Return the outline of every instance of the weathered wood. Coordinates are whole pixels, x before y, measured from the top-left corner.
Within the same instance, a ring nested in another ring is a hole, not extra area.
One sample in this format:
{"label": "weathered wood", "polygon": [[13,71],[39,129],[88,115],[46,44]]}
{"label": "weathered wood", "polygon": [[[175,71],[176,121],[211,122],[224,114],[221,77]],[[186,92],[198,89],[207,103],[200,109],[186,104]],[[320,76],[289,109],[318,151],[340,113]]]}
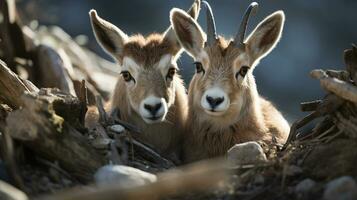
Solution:
{"label": "weathered wood", "polygon": [[304,102],[300,104],[301,110],[302,111],[304,112],[315,111],[319,105],[322,101],[320,100],[316,100],[314,101],[308,102]]}
{"label": "weathered wood", "polygon": [[[319,103],[314,112],[313,112],[301,119],[293,123],[290,129],[289,135],[287,140],[282,149],[286,149],[291,142],[296,139],[297,131],[302,127],[309,123],[313,120],[318,118],[322,116],[324,116],[336,111],[338,109],[345,103],[343,102],[345,101],[333,94],[330,94],[325,97],[321,103]],[[320,75],[320,73],[317,74]]]}
{"label": "weathered wood", "polygon": [[311,72],[311,76],[316,79],[319,79],[322,87],[326,90],[335,94],[340,97],[344,99],[352,102],[357,103],[357,88],[353,85],[347,82],[334,78],[329,77],[325,71],[321,70],[314,70]]}
{"label": "weathered wood", "polygon": [[81,111],[80,116],[81,118],[79,119],[81,124],[84,126],[85,124],[85,117],[86,113],[88,110],[88,94],[85,80],[82,80],[79,90],[78,98],[80,102],[80,109]]}
{"label": "weathered wood", "polygon": [[2,19],[0,21],[0,58],[1,58],[12,66],[13,66],[14,63],[15,53],[14,45],[13,47],[12,42],[10,28],[10,24],[15,22],[16,16],[15,0],[2,0],[0,3],[0,11],[2,15]]}
{"label": "weathered wood", "polygon": [[0,12],[2,13],[2,17],[0,23],[0,58],[4,60],[10,66],[13,71],[17,72],[15,66],[15,58],[20,57],[27,58],[28,56],[26,44],[25,42],[23,33],[22,33],[20,21],[18,17],[16,7],[15,0],[4,0],[0,2]]}
{"label": "weathered wood", "polygon": [[9,134],[4,131],[6,126],[6,119],[9,114],[12,110],[11,108],[4,104],[0,104],[0,134],[1,132],[0,139],[1,160],[4,162],[8,173],[14,182],[14,183],[18,188],[23,189],[25,188],[24,185],[23,181],[19,173],[18,166],[15,157],[15,149],[13,141]]}
{"label": "weathered wood", "polygon": [[181,194],[187,194],[191,192],[205,192],[210,193],[220,182],[227,179],[228,171],[226,161],[219,159],[218,160],[204,161],[187,166],[180,169],[175,169],[159,174],[158,175],[158,181],[153,183],[142,186],[130,188],[121,188],[116,184],[100,187],[76,188],[54,195],[40,197],[39,200],[73,200],[78,199],[95,200],[99,199],[104,200],[112,200],[117,199],[128,200],[145,199],[147,200],[162,199],[175,195]]}
{"label": "weathered wood", "polygon": [[330,77],[335,78],[348,82],[352,81],[351,80],[349,72],[348,72],[344,70],[326,70],[326,74]]}
{"label": "weathered wood", "polygon": [[94,172],[106,162],[103,156],[93,149],[85,137],[61,117],[55,113],[55,110],[63,109],[68,111],[72,109],[70,104],[67,109],[64,105],[59,106],[54,102],[66,102],[62,97],[57,94],[41,92],[38,94],[24,94],[21,98],[24,103],[23,105],[23,109],[12,112],[7,119],[7,126],[5,130],[12,137],[23,142],[27,146],[35,152],[49,160],[57,160],[62,167],[75,177],[82,181],[90,181]]}
{"label": "weathered wood", "polygon": [[4,62],[0,60],[0,101],[7,104],[13,108],[16,109],[23,105],[23,100],[20,98],[24,92],[31,92],[35,89],[31,88],[28,88],[24,83],[14,72],[10,70]]}
{"label": "weathered wood", "polygon": [[352,45],[352,49],[346,50],[344,53],[344,59],[346,66],[348,73],[349,71],[350,77],[354,82],[356,85],[357,81],[357,47],[354,45]]}
{"label": "weathered wood", "polygon": [[56,88],[43,88],[37,93],[42,96],[40,98],[45,99],[51,103],[56,114],[62,117],[65,121],[78,130],[80,130],[84,129],[84,125],[82,122],[83,118],[85,118],[86,110],[87,112],[87,107],[82,105],[82,102],[77,98],[73,96],[63,92]]}

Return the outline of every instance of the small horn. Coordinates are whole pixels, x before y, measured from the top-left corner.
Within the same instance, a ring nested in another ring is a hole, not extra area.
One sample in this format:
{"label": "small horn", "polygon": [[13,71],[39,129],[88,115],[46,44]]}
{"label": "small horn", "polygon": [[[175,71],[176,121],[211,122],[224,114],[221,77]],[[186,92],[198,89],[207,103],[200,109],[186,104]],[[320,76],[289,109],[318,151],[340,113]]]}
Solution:
{"label": "small horn", "polygon": [[242,21],[240,25],[239,30],[234,40],[234,44],[239,48],[244,48],[245,46],[244,42],[245,36],[246,31],[249,19],[251,14],[255,15],[257,13],[258,7],[258,3],[256,2],[252,2],[247,9],[245,13]]}
{"label": "small horn", "polygon": [[206,45],[211,46],[216,42],[217,38],[216,27],[214,18],[212,10],[208,2],[204,1],[202,1],[202,2],[206,9],[207,27],[207,38]]}

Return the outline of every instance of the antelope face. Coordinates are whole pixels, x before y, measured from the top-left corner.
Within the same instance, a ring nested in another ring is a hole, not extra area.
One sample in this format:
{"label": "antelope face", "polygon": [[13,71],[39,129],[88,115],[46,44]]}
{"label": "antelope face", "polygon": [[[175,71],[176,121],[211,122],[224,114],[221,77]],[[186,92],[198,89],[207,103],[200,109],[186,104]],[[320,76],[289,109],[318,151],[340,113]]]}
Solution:
{"label": "antelope face", "polygon": [[120,78],[125,83],[129,102],[132,110],[136,111],[146,123],[152,123],[164,121],[169,109],[173,104],[175,99],[175,91],[174,82],[180,81],[179,80],[176,74],[177,68],[174,56],[169,54],[165,54],[149,62],[147,61],[140,61],[132,56],[125,56],[123,60],[122,71],[121,70],[122,77]]}
{"label": "antelope face", "polygon": [[284,13],[280,11],[274,13],[262,21],[244,42],[245,29],[251,12],[257,7],[256,3],[252,3],[245,15],[239,32],[233,40],[228,41],[221,37],[217,36],[213,15],[209,3],[203,2],[207,9],[207,35],[203,33],[201,27],[188,15],[178,9],[171,10],[171,23],[180,42],[185,49],[195,60],[196,72],[190,84],[189,94],[190,106],[197,110],[203,110],[209,117],[222,117],[234,120],[242,111],[246,101],[249,101],[246,96],[247,92],[256,92],[255,87],[255,81],[252,72],[259,61],[273,49],[280,38],[283,27],[284,19]]}
{"label": "antelope face", "polygon": [[[180,53],[181,47],[174,32],[170,26],[163,34],[152,34],[147,37],[140,35],[128,36],[116,26],[106,21],[98,16],[95,10],[91,10],[90,13],[92,27],[98,42],[107,53],[111,55],[117,61],[121,68],[121,77],[119,77],[119,84],[125,84],[126,94],[126,98],[130,105],[131,110],[135,111],[146,123],[154,123],[164,121],[167,114],[170,108],[174,103],[175,99],[175,84],[182,84],[181,79],[176,75],[177,69],[176,60]],[[195,0],[188,13],[192,18],[197,19],[200,8],[200,0]]]}
{"label": "antelope face", "polygon": [[199,56],[195,59],[196,73],[192,79],[190,86],[190,96],[192,96],[194,106],[204,110],[208,115],[217,116],[232,113],[239,113],[240,110],[243,104],[243,98],[245,90],[249,87],[249,78],[247,78],[249,69],[249,60],[245,55],[245,53],[234,48],[225,46],[225,41],[221,39],[213,46],[203,48]]}

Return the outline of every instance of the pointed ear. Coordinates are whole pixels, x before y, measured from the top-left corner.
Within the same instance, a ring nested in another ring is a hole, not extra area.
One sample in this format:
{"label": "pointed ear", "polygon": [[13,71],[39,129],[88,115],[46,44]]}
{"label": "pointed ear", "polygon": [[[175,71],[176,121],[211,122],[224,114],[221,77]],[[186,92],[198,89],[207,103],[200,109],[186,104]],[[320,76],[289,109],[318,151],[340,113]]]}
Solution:
{"label": "pointed ear", "polygon": [[178,39],[182,46],[191,56],[196,57],[199,55],[204,46],[205,39],[205,35],[196,21],[185,12],[180,9],[175,8],[171,10],[170,15],[171,24],[175,32]]}
{"label": "pointed ear", "polygon": [[277,11],[264,19],[255,29],[251,34],[246,41],[247,47],[247,51],[254,61],[259,60],[269,54],[271,50],[275,47],[279,40],[280,40],[285,20],[285,16],[283,11]]}
{"label": "pointed ear", "polygon": [[115,58],[121,57],[121,56],[123,49],[124,44],[128,41],[128,36],[117,27],[103,19],[98,16],[96,11],[92,9],[89,13],[93,31],[98,42],[102,47],[105,50],[112,56]]}
{"label": "pointed ear", "polygon": [[[172,44],[177,51],[178,53],[181,49],[181,46],[171,25],[165,32],[164,35],[164,40],[165,40]],[[189,16],[190,16],[195,20],[197,20],[198,17],[200,12],[201,4],[201,0],[194,0],[194,2],[190,8],[187,12]]]}

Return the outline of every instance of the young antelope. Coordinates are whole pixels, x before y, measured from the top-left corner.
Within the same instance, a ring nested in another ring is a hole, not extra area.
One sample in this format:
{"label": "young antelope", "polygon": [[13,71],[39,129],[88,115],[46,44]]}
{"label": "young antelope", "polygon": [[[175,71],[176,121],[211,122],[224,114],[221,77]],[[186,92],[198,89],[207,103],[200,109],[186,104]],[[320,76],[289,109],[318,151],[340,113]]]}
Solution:
{"label": "young antelope", "polygon": [[285,17],[283,11],[278,11],[265,18],[254,30],[246,40],[244,40],[247,25],[250,14],[257,8],[257,3],[252,3],[248,8],[245,14],[238,33],[233,40],[227,40],[217,35],[214,19],[211,8],[207,2],[203,2],[207,10],[207,36],[202,30],[199,24],[182,10],[174,8],[170,16],[172,26],[181,44],[191,57],[195,60],[196,72],[191,81],[188,92],[189,106],[187,135],[185,136],[184,159],[187,162],[223,155],[235,144],[250,141],[264,141],[270,144],[276,143],[281,144],[285,142],[289,131],[289,125],[279,111],[268,101],[261,97],[258,93],[254,77],[252,72],[262,58],[266,56],[276,45],[281,36]]}
{"label": "young antelope", "polygon": [[[121,75],[118,79],[111,101],[111,106],[120,110],[120,118],[138,127],[143,133],[136,138],[154,147],[157,151],[165,156],[178,152],[178,148],[182,147],[181,140],[187,117],[187,96],[183,81],[177,73],[178,69],[176,61],[181,53],[181,47],[171,26],[162,34],[151,34],[146,37],[139,35],[127,36],[124,32],[114,25],[106,21],[98,16],[95,10],[90,10],[90,16],[93,30],[97,40],[104,50],[116,60],[121,70]],[[195,0],[192,6],[188,12],[188,16],[196,19],[199,13],[200,7],[200,0]]]}

